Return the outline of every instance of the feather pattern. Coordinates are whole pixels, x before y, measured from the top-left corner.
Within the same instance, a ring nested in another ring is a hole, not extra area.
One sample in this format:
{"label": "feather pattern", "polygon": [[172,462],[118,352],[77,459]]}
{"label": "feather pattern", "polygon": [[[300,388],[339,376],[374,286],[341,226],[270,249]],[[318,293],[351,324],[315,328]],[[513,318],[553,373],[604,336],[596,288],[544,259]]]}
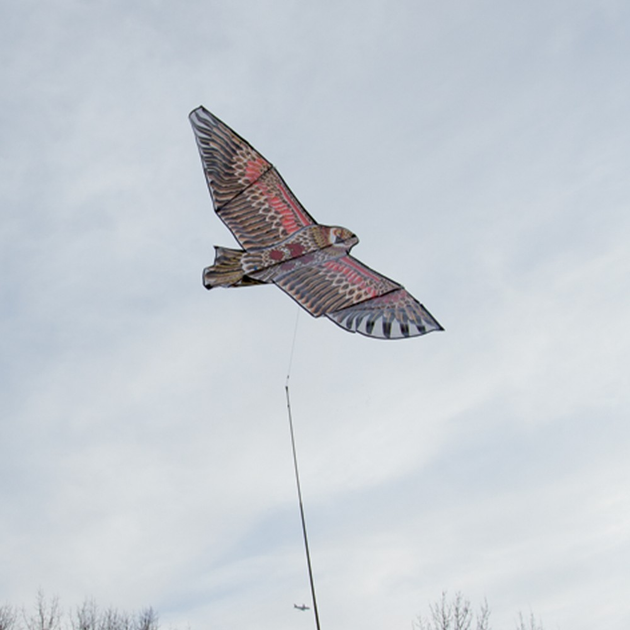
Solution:
{"label": "feather pattern", "polygon": [[399,288],[376,298],[354,304],[334,312],[327,313],[327,317],[343,328],[351,332],[357,332],[364,335],[384,339],[397,339],[422,335],[432,331],[443,330],[442,326],[434,318],[425,307],[403,288]]}
{"label": "feather pattern", "polygon": [[275,168],[247,142],[202,106],[191,112],[190,117],[215,211],[244,249],[240,251],[217,246],[214,264],[204,270],[203,283],[209,289],[219,286],[233,287],[272,282],[315,317],[324,315],[347,331],[381,339],[397,339],[422,335],[442,328],[427,310],[398,283],[380,274],[350,255],[350,251],[358,242],[358,238],[347,228],[318,225],[296,198]]}
{"label": "feather pattern", "polygon": [[400,285],[379,274],[348,254],[341,248],[329,247],[311,256],[306,256],[281,266],[276,276],[272,279],[273,283],[291,296],[303,307],[316,317],[343,309],[354,304],[372,299],[401,287]]}
{"label": "feather pattern", "polygon": [[247,142],[202,106],[190,113],[190,119],[196,139],[205,175],[216,212],[245,250],[270,246],[306,226],[315,224],[314,220],[298,201],[275,168]]}

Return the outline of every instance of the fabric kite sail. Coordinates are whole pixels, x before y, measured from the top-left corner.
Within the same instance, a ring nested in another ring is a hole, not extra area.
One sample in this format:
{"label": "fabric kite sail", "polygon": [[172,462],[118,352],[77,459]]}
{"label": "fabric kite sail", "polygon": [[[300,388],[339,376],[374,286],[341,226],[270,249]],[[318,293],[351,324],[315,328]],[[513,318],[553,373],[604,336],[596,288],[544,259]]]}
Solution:
{"label": "fabric kite sail", "polygon": [[194,132],[215,212],[230,230],[243,249],[239,250],[215,246],[215,263],[203,271],[203,284],[208,289],[221,286],[232,287],[271,283],[283,290],[314,317],[325,316],[346,330],[381,339],[394,339],[412,337],[443,329],[428,311],[399,284],[373,270],[348,253],[359,242],[357,236],[344,227],[319,225],[296,198],[275,168],[243,138],[203,107],[197,107],[189,116]]}

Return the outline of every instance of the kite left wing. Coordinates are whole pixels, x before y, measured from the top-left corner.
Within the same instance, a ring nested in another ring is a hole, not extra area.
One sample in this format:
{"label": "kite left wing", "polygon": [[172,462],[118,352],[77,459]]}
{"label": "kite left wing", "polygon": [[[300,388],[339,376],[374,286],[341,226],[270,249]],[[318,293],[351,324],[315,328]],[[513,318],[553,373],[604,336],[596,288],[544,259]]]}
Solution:
{"label": "kite left wing", "polygon": [[208,186],[215,206],[216,213],[232,232],[239,243],[246,250],[266,247],[284,239],[308,225],[315,225],[314,221],[291,191],[275,168],[247,142],[205,108],[200,107],[192,111],[189,117],[194,131]]}

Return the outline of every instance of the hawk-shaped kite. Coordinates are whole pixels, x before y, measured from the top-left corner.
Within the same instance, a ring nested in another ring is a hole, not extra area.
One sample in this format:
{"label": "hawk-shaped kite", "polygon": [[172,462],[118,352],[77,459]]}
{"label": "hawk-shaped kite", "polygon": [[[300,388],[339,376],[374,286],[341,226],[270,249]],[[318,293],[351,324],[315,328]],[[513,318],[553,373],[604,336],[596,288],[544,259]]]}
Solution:
{"label": "hawk-shaped kite", "polygon": [[350,255],[351,248],[358,243],[358,238],[346,228],[319,225],[298,201],[275,168],[247,142],[202,106],[189,114],[216,213],[231,231],[243,249],[239,250],[216,246],[215,263],[203,271],[203,283],[206,288],[242,286],[264,283],[273,283],[288,294],[313,316],[318,317],[324,315],[346,330],[381,339],[393,339],[417,336],[442,328],[426,309],[399,284],[374,271]]}

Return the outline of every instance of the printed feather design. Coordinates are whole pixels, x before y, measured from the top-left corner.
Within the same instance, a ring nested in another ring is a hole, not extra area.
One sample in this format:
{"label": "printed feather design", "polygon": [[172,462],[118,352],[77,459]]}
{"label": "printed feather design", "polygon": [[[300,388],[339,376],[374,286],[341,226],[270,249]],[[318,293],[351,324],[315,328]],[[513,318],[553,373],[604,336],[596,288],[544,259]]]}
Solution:
{"label": "printed feather design", "polygon": [[374,338],[395,339],[422,335],[442,328],[424,307],[399,284],[374,271],[348,254],[359,238],[344,227],[319,225],[308,213],[291,191],[275,168],[245,140],[203,107],[191,111],[190,118],[215,211],[230,230],[243,249],[239,250],[216,247],[215,263],[204,270],[203,280],[205,288],[240,286],[272,282],[289,295],[315,317],[324,315],[346,330]]}

